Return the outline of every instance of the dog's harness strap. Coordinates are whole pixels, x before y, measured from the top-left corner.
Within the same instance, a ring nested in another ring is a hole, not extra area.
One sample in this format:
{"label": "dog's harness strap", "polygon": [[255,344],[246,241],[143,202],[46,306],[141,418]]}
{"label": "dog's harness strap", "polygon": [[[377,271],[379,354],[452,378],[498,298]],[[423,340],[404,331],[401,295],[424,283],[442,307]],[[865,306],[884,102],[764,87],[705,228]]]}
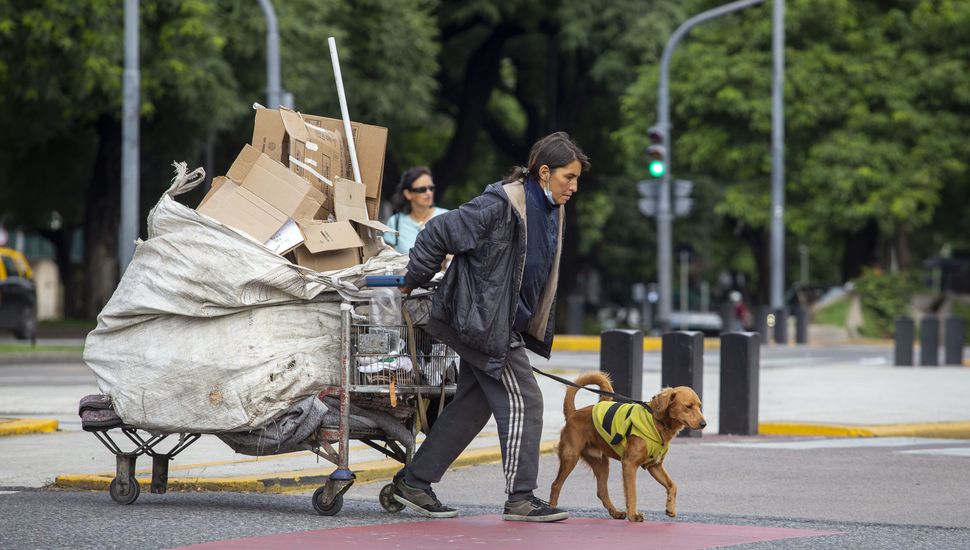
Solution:
{"label": "dog's harness strap", "polygon": [[605,431],[609,432],[612,431],[612,426],[615,414],[622,404],[618,402],[610,406],[605,413],[602,421],[602,425]]}
{"label": "dog's harness strap", "polygon": [[532,371],[566,385],[591,392],[596,394],[613,398],[619,402],[634,403],[643,406],[648,412],[653,413],[652,409],[648,403],[627,397],[614,392],[610,392],[578,385],[571,381],[558,376],[547,373],[533,366]]}

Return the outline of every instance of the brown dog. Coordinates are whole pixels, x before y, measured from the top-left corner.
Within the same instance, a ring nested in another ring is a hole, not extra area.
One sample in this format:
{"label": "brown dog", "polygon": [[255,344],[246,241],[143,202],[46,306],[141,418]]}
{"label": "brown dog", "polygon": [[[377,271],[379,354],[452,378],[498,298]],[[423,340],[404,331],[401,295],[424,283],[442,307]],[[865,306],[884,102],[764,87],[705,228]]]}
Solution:
{"label": "brown dog", "polygon": [[[580,459],[588,464],[596,477],[598,497],[613,518],[639,522],[643,521],[643,515],[637,511],[636,472],[637,466],[646,469],[666,490],[666,516],[675,517],[677,487],[662,464],[670,442],[685,426],[698,431],[706,426],[699,397],[690,387],[681,386],[673,388],[665,388],[650,401],[651,415],[642,405],[613,403],[609,397],[601,397],[599,404],[575,410],[575,398],[578,388],[569,387],[566,392],[563,409],[566,421],[558,447],[560,463],[558,474],[551,487],[550,504],[555,507],[565,481]],[[609,458],[621,460],[627,512],[620,512],[615,508],[608,495]],[[580,375],[575,381],[579,387],[594,384],[603,390],[613,392],[609,378],[602,371]]]}

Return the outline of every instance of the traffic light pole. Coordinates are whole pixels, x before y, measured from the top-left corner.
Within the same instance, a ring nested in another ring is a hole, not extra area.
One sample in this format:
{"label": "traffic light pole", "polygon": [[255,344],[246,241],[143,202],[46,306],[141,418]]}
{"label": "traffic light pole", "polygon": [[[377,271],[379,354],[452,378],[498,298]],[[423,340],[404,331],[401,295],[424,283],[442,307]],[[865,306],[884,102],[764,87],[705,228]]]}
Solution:
{"label": "traffic light pole", "polygon": [[784,73],[784,0],[774,0],[772,48],[773,52],[772,109],[772,134],[771,139],[772,161],[772,204],[770,234],[770,260],[771,264],[770,295],[772,310],[784,308],[785,250],[784,217],[785,191],[784,186],[784,120],[783,97]]}
{"label": "traffic light pole", "polygon": [[692,17],[679,26],[670,37],[662,54],[658,95],[658,125],[662,131],[667,166],[660,185],[657,222],[658,258],[658,278],[660,293],[658,320],[662,328],[669,328],[672,303],[672,236],[671,179],[672,155],[670,134],[669,91],[669,64],[674,49],[682,38],[694,27],[704,22],[763,2],[763,0],[739,0],[701,13]]}

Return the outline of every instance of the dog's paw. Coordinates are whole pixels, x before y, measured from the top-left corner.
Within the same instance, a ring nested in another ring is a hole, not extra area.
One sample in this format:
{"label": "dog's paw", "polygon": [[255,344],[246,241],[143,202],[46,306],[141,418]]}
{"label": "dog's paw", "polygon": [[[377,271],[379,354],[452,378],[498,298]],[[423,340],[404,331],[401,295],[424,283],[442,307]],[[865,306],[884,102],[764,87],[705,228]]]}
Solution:
{"label": "dog's paw", "polygon": [[672,509],[667,509],[665,512],[668,517],[676,517],[676,511]]}
{"label": "dog's paw", "polygon": [[609,512],[612,518],[615,519],[621,520],[626,519],[627,515],[625,512],[623,512],[616,510],[614,510]]}
{"label": "dog's paw", "polygon": [[644,517],[642,513],[636,512],[636,513],[628,515],[628,520],[632,522],[642,522],[644,521]]}

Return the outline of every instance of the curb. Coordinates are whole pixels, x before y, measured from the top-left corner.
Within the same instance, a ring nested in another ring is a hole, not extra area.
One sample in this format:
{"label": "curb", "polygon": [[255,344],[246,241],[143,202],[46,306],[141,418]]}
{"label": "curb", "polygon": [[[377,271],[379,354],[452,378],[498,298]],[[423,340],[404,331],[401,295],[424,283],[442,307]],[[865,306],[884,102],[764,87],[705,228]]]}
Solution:
{"label": "curb", "polygon": [[71,351],[39,351],[24,353],[17,352],[5,353],[0,353],[0,365],[30,364],[43,363],[74,363],[83,361],[83,352],[79,351],[75,352]]}
{"label": "curb", "polygon": [[[170,491],[215,491],[273,493],[299,492],[314,489],[325,484],[335,467],[329,467],[258,475],[203,478],[170,478],[167,483]],[[355,484],[364,484],[381,481],[389,481],[403,466],[392,458],[350,465],[355,474]],[[67,474],[58,476],[49,487],[63,489],[88,490],[107,490],[114,476],[107,474]],[[502,460],[500,447],[494,447],[463,452],[450,467],[457,468],[498,462]],[[548,441],[540,443],[540,454],[554,453],[558,441]],[[146,473],[135,476],[141,487],[147,491],[151,485],[151,475]]]}
{"label": "curb", "polygon": [[[553,340],[552,351],[569,352],[600,352],[601,337],[597,335],[556,335]],[[657,352],[661,350],[662,338],[653,336],[645,336],[643,339],[643,352]],[[715,350],[720,349],[720,342],[719,338],[709,337],[704,339],[704,348],[707,350]]]}
{"label": "curb", "polygon": [[60,423],[55,419],[0,419],[0,436],[10,436],[31,434],[56,432]]}
{"label": "curb", "polygon": [[970,439],[970,421],[959,421],[955,422],[943,422],[877,425],[864,426],[856,425],[838,425],[795,423],[758,423],[759,435],[784,436],[817,436],[840,437],[912,437],[962,439]]}

